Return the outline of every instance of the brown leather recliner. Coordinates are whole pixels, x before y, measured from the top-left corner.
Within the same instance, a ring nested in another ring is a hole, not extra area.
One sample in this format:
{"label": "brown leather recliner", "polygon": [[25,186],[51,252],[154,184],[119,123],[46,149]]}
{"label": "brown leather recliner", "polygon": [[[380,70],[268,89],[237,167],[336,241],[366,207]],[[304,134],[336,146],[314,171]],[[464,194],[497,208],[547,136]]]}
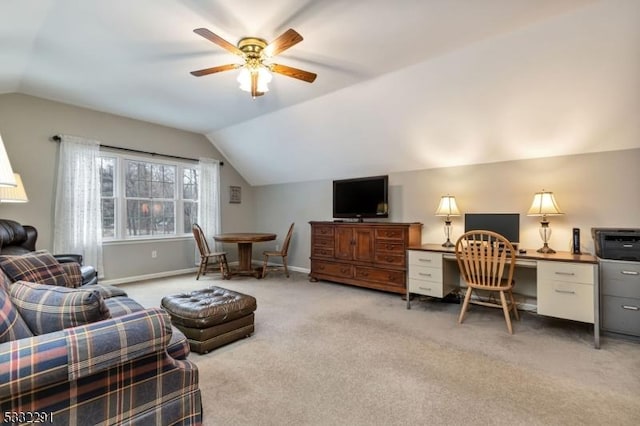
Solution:
{"label": "brown leather recliner", "polygon": [[[15,221],[6,219],[0,219],[0,254],[5,255],[18,255],[30,252],[36,250],[36,242],[38,234],[35,227],[28,225],[22,225]],[[71,262],[75,262],[81,265],[82,285],[91,284],[96,284],[98,281],[97,272],[94,266],[84,265],[82,255],[76,254],[59,254],[54,256],[60,263]]]}

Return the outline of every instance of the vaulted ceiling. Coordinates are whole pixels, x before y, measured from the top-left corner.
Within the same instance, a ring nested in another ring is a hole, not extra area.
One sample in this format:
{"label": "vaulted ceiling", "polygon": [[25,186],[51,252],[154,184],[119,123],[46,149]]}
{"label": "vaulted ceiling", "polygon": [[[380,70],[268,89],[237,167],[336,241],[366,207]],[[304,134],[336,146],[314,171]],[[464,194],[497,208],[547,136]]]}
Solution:
{"label": "vaulted ceiling", "polygon": [[[332,178],[631,147],[638,145],[638,127],[612,129],[612,115],[638,110],[638,95],[629,94],[630,84],[638,88],[639,5],[636,0],[244,0],[224,1],[202,0],[25,0],[0,2],[0,93],[18,92],[205,134],[250,184],[258,185]],[[267,95],[254,99],[237,88],[236,70],[197,78],[190,71],[239,61],[235,56],[192,32],[202,26],[235,44],[241,37],[256,36],[271,41],[290,27],[298,31],[305,39],[279,56],[277,62],[319,74],[313,85],[276,74]],[[602,148],[600,137],[605,137],[610,145]]]}

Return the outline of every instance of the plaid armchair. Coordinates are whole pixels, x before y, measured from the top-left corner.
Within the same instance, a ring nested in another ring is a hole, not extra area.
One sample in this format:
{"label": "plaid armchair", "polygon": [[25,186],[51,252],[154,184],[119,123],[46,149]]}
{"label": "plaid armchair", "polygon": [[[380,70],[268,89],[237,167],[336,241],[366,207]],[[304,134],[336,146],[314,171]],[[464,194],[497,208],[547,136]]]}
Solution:
{"label": "plaid armchair", "polygon": [[94,285],[77,288],[10,280],[2,269],[0,275],[0,402],[4,424],[28,423],[39,420],[56,424],[100,424],[137,425],[158,424],[199,425],[203,421],[197,366],[186,359],[190,348],[183,334],[172,328],[168,315],[159,308],[145,309],[116,287]]}

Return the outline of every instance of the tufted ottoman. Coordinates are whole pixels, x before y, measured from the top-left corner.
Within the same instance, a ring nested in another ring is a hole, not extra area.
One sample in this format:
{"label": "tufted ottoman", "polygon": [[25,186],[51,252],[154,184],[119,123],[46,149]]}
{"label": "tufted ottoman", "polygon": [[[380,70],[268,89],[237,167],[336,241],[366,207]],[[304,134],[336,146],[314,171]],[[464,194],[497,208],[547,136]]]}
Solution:
{"label": "tufted ottoman", "polygon": [[163,297],[161,304],[162,308],[168,312],[174,325],[185,334],[189,342],[191,350],[200,354],[207,353],[211,350],[244,337],[250,336],[254,330],[254,312],[258,306],[254,297],[219,287],[213,286],[207,289]]}

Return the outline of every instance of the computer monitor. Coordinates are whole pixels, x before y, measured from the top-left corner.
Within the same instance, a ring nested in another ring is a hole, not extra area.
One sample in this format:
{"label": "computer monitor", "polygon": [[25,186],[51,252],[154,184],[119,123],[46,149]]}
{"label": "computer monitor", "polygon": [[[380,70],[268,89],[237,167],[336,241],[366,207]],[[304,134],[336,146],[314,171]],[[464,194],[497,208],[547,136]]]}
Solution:
{"label": "computer monitor", "polygon": [[476,230],[486,230],[495,232],[502,235],[513,244],[517,246],[520,237],[519,232],[519,219],[520,215],[517,213],[465,213],[465,232]]}

